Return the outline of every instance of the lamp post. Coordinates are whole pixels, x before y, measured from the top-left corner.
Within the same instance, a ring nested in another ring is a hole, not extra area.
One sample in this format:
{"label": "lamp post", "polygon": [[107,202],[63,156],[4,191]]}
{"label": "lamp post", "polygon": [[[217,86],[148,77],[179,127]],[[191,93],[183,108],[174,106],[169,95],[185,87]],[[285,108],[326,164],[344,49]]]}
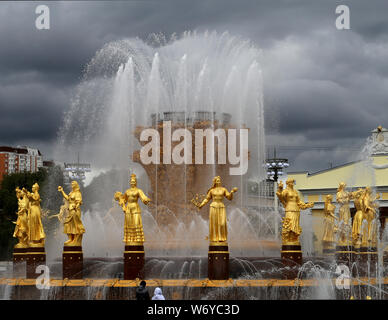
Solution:
{"label": "lamp post", "polygon": [[[274,151],[274,157],[266,160],[267,175],[270,179],[271,177],[274,182],[274,208],[275,212],[278,212],[278,202],[276,198],[277,184],[279,176],[283,175],[283,169],[289,167],[288,159],[282,158],[277,158],[276,155],[276,148]],[[276,218],[276,214],[274,215],[275,225],[275,237],[278,238],[278,221]]]}

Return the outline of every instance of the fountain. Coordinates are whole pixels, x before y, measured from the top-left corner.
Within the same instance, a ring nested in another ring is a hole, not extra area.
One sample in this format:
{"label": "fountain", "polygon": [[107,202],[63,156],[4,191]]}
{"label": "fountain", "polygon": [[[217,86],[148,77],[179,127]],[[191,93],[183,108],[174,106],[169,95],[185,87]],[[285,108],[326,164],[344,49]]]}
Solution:
{"label": "fountain", "polygon": [[[186,32],[181,38],[165,42],[160,38],[154,38],[151,45],[138,39],[130,39],[110,43],[100,50],[88,65],[84,77],[61,129],[56,158],[60,159],[71,153],[78,152],[84,157],[93,159],[93,166],[105,170],[115,168],[124,172],[111,188],[124,191],[129,180],[129,173],[136,173],[141,187],[153,201],[143,212],[146,251],[152,256],[206,256],[207,214],[200,214],[190,201],[196,192],[205,193],[208,187],[206,181],[209,176],[221,175],[226,186],[237,186],[240,191],[235,200],[235,206],[229,210],[231,252],[243,256],[255,256],[255,250],[265,238],[257,233],[249,217],[253,216],[255,220],[262,220],[260,211],[269,210],[260,207],[258,198],[254,209],[245,206],[247,176],[253,177],[259,181],[264,179],[266,172],[261,165],[264,160],[264,127],[261,72],[259,66],[260,52],[248,41],[227,34]],[[238,160],[238,150],[228,150],[228,130],[249,128],[250,136],[248,144],[250,161],[247,175],[230,175],[229,171],[239,166],[237,162],[220,163],[222,137],[218,135],[219,129],[226,133],[225,143],[227,160],[234,156]],[[170,150],[174,150],[181,141],[173,141],[174,135],[180,128],[192,133],[192,164],[185,160],[182,164],[164,162],[166,142],[171,142]],[[148,142],[140,140],[140,134],[148,129],[156,129],[160,138],[160,163],[145,163],[140,160],[140,149]],[[114,210],[103,212],[103,208],[96,207],[93,211],[84,213],[88,223],[92,223],[94,229],[101,229],[100,217],[113,222],[120,213]],[[118,256],[120,243],[116,237],[111,239],[113,245],[106,251],[108,239],[91,254],[96,257]],[[202,141],[204,148],[203,164],[197,164],[195,152],[200,142],[194,138],[196,130],[212,131],[217,139],[205,137]],[[105,230],[103,236],[96,240],[90,234],[85,235],[85,246],[93,246],[110,231]],[[113,195],[95,191],[101,201],[110,203]],[[103,229],[116,228],[110,221]],[[170,137],[165,133],[168,124]]]}
{"label": "fountain", "polygon": [[[24,275],[14,278],[8,274],[0,279],[2,298],[22,299],[27,297],[31,299],[134,299],[134,287],[138,286],[141,278],[146,278],[148,287],[163,287],[164,295],[172,299],[341,299],[373,297],[385,298],[381,252],[373,277],[370,272],[357,273],[361,265],[350,258],[347,266],[353,278],[350,287],[343,290],[337,285],[339,264],[335,260],[333,239],[329,238],[328,255],[318,257],[310,256],[305,242],[313,242],[290,227],[290,220],[299,220],[299,211],[311,208],[313,204],[298,202],[298,211],[287,208],[287,197],[293,197],[292,184],[287,182],[287,190],[278,189],[277,196],[285,206],[286,223],[283,227],[282,239],[277,239],[274,220],[283,216],[283,211],[275,212],[268,191],[258,190],[263,196],[252,197],[248,191],[250,180],[263,187],[266,179],[264,114],[260,51],[248,41],[228,34],[186,32],[180,37],[173,36],[168,42],[164,37],[154,36],[147,42],[137,39],[128,39],[107,43],[89,63],[59,132],[59,138],[55,159],[66,161],[69,154],[80,154],[91,163],[93,168],[112,175],[115,179],[105,179],[102,185],[88,193],[88,198],[96,200],[81,214],[85,233],[75,252],[64,249],[62,260],[60,256],[64,236],[54,223],[47,220],[46,262],[50,270],[49,289],[37,290],[34,279],[25,279]],[[209,189],[209,178],[219,176],[227,190],[238,190],[232,202],[225,205],[227,216],[227,241],[210,242],[208,214],[199,210]],[[133,212],[127,209],[124,193],[114,191],[127,189],[131,174],[138,177],[138,186],[148,197],[144,198],[141,214],[145,240],[133,240],[128,232],[124,248],[123,241],[124,216]],[[65,269],[65,257],[82,260],[76,269],[83,275],[76,280],[68,260]],[[249,131],[247,145],[242,138],[233,146],[231,132],[239,132],[239,138]],[[146,153],[150,161],[145,163],[142,153],[154,137],[156,142]],[[309,222],[301,213],[300,223],[305,231]],[[202,159],[197,158],[196,150],[203,146]],[[250,161],[248,168],[244,168],[244,152]],[[210,133],[197,139],[195,134],[200,131]],[[131,269],[133,260],[140,260],[135,269]],[[188,145],[187,136],[194,137]]]}

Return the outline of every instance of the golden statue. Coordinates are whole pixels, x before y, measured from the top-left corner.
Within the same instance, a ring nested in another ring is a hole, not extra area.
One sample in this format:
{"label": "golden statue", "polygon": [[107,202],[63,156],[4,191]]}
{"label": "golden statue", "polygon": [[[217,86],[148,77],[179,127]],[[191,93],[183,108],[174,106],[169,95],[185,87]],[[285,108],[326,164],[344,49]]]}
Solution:
{"label": "golden statue", "polygon": [[349,203],[352,198],[353,200],[353,193],[345,191],[346,185],[344,182],[341,182],[337,190],[337,202],[341,205],[339,211],[339,220],[344,222],[347,225],[349,225],[350,219],[350,212]]}
{"label": "golden statue", "polygon": [[209,235],[210,245],[227,245],[227,223],[225,206],[223,202],[224,197],[229,200],[233,200],[233,194],[239,190],[234,187],[229,193],[226,188],[222,187],[221,182],[221,178],[217,176],[213,178],[212,187],[208,191],[206,196],[201,203],[197,202],[193,198],[191,202],[200,209],[208,203],[212,199],[212,203],[210,204],[209,221]]}
{"label": "golden statue", "polygon": [[354,194],[345,190],[346,186],[345,182],[341,182],[338,187],[336,197],[337,201],[340,205],[339,212],[339,226],[340,232],[338,245],[343,246],[347,246],[350,244],[351,222],[350,208],[349,205],[350,200],[354,198]]}
{"label": "golden statue", "polygon": [[367,222],[367,226],[364,230],[362,238],[362,246],[376,246],[377,242],[377,227],[376,214],[376,210],[378,207],[378,203],[375,201],[381,197],[377,194],[373,200],[372,197],[372,191],[370,187],[366,187],[362,201],[363,205],[363,210],[364,216]]}
{"label": "golden statue", "polygon": [[29,201],[26,193],[17,187],[15,190],[18,201],[17,221],[13,223],[16,224],[14,232],[13,237],[18,238],[19,242],[15,246],[15,248],[28,248],[28,219]]}
{"label": "golden statue", "polygon": [[323,247],[328,249],[332,249],[334,248],[335,238],[335,232],[336,230],[335,221],[337,218],[335,215],[335,210],[336,206],[332,203],[333,196],[331,195],[326,195],[324,207],[324,229],[322,241],[323,243]]}
{"label": "golden statue", "polygon": [[354,197],[354,205],[356,209],[356,212],[353,219],[352,232],[353,246],[356,248],[360,248],[362,239],[362,227],[365,216],[364,215],[363,204],[363,200],[365,189],[364,191],[361,187],[355,192],[353,193]]}
{"label": "golden statue", "polygon": [[29,247],[44,247],[45,234],[42,223],[41,218],[42,213],[40,205],[41,200],[38,192],[39,190],[39,186],[36,182],[32,187],[32,193],[28,192],[25,188],[22,189],[26,194],[28,198],[30,206],[28,216],[28,233]]}
{"label": "golden statue", "polygon": [[119,202],[119,204],[122,208],[125,214],[124,229],[124,236],[123,241],[127,245],[143,245],[145,240],[144,235],[141,214],[141,210],[137,200],[140,199],[146,205],[150,203],[151,199],[148,198],[141,189],[137,188],[137,182],[136,175],[132,173],[130,180],[131,188],[127,189],[125,193],[115,192],[114,199]]}
{"label": "golden statue", "polygon": [[82,246],[82,240],[85,229],[82,222],[81,217],[81,211],[80,207],[82,204],[82,195],[80,191],[80,187],[76,181],[72,181],[71,185],[73,190],[67,195],[63,190],[62,186],[58,186],[58,191],[62,193],[63,197],[68,203],[65,202],[61,209],[62,217],[64,214],[63,210],[67,208],[67,213],[65,218],[63,219],[64,227],[64,233],[68,235],[68,240],[64,242],[64,246]]}
{"label": "golden statue", "polygon": [[276,194],[281,202],[285,209],[285,217],[283,218],[282,235],[282,241],[283,245],[300,245],[299,238],[302,232],[300,225],[300,210],[303,210],[314,207],[314,202],[305,203],[300,199],[298,191],[295,190],[294,187],[295,180],[289,177],[286,182],[286,189],[283,189],[283,183],[279,181],[278,189]]}

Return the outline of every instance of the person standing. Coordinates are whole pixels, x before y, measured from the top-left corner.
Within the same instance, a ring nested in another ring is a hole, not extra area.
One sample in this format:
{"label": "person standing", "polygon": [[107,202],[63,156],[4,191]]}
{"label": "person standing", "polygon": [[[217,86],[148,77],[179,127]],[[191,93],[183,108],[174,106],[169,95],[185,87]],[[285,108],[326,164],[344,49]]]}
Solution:
{"label": "person standing", "polygon": [[148,290],[146,287],[146,281],[142,280],[140,283],[139,287],[136,290],[136,300],[150,300],[150,298]]}
{"label": "person standing", "polygon": [[156,287],[154,291],[154,297],[153,295],[152,300],[165,300],[165,298],[162,293],[162,290],[158,287]]}

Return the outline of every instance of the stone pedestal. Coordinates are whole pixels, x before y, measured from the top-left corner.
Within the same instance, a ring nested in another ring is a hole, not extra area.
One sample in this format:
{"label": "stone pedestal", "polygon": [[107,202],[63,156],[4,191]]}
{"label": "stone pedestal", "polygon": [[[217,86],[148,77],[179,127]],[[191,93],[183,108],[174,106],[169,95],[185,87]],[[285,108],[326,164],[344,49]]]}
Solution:
{"label": "stone pedestal", "polygon": [[336,249],[335,248],[335,244],[332,242],[323,242],[323,253],[324,257],[329,258],[331,258],[335,256]]}
{"label": "stone pedestal", "polygon": [[18,278],[25,278],[26,276],[26,266],[27,252],[28,248],[14,248],[13,255],[13,277]]}
{"label": "stone pedestal", "polygon": [[358,260],[357,258],[359,274],[361,276],[370,276],[374,277],[376,274],[377,269],[376,265],[378,262],[378,255],[377,248],[375,247],[360,247],[358,254]]}
{"label": "stone pedestal", "polygon": [[377,248],[375,247],[360,247],[359,252],[359,259],[357,259],[361,262],[365,262],[369,261],[372,263],[377,263],[378,255]]}
{"label": "stone pedestal", "polygon": [[83,257],[82,246],[64,246],[63,251],[62,260],[63,272],[62,276],[64,280],[66,278],[71,279],[83,279]]}
{"label": "stone pedestal", "polygon": [[384,266],[386,264],[388,264],[388,250],[387,252],[384,248],[383,255],[383,262]]}
{"label": "stone pedestal", "polygon": [[283,275],[284,275],[286,279],[295,279],[297,276],[299,269],[303,262],[302,252],[301,247],[301,245],[282,245],[281,252],[281,256],[282,262],[284,267],[289,267],[289,269],[285,270]]}
{"label": "stone pedestal", "polygon": [[43,247],[31,247],[27,249],[26,258],[26,277],[30,279],[36,279],[40,274],[36,273],[36,268],[40,265],[45,265],[46,263],[46,257],[45,248]]}
{"label": "stone pedestal", "polygon": [[124,253],[124,280],[134,280],[137,278],[144,279],[144,272],[145,258],[144,245],[126,245]]}
{"label": "stone pedestal", "polygon": [[229,256],[228,245],[209,245],[208,258],[208,276],[209,280],[225,280],[229,279]]}
{"label": "stone pedestal", "polygon": [[301,245],[282,245],[281,254],[282,261],[285,266],[289,266],[292,267],[297,265],[301,265],[303,261],[302,254]]}
{"label": "stone pedestal", "polygon": [[360,249],[362,248],[353,246],[352,260],[353,264],[354,262],[358,263],[360,258]]}
{"label": "stone pedestal", "polygon": [[341,246],[337,245],[336,248],[335,256],[337,263],[340,263],[350,266],[355,256],[354,253],[354,249],[352,245],[346,246]]}

